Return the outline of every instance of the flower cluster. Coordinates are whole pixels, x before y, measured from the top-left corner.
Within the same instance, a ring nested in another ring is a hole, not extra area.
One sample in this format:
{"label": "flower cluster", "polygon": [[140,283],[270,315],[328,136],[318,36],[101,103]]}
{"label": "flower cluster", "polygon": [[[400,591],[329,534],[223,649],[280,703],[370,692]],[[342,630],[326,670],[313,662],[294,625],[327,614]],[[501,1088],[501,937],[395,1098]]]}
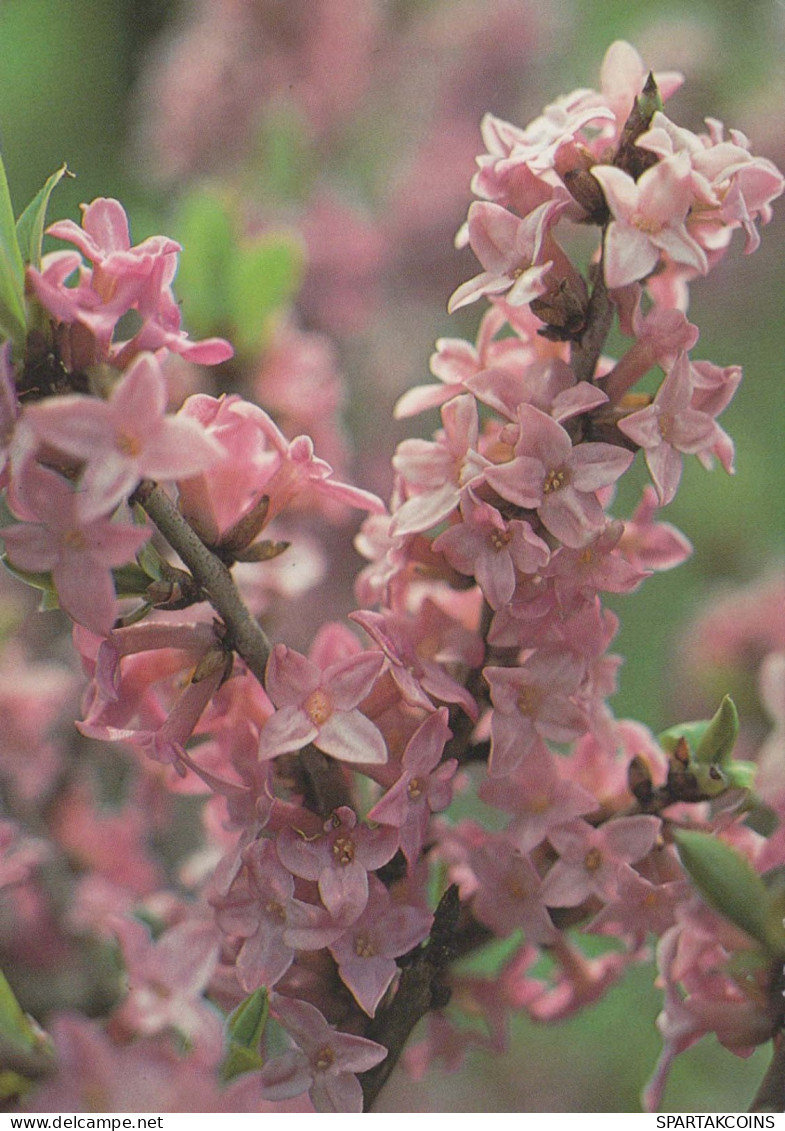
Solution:
{"label": "flower cluster", "polygon": [[[609,652],[619,624],[601,595],[627,593],[690,556],[690,542],[658,513],[677,493],[684,454],[733,470],[733,443],[716,420],[736,392],[741,370],[690,358],[699,333],[685,315],[688,283],[717,264],[739,227],[751,252],[785,182],[772,163],[751,155],[746,138],[711,121],[701,137],[674,125],[661,109],[680,77],[649,74],[632,46],[616,42],[605,57],[599,88],[562,97],[524,130],[488,115],[467,223],[458,238],[473,248],[483,270],[453,293],[451,309],[489,298],[475,343],[441,338],[430,363],[438,383],[407,391],[396,406],[399,417],[439,408],[442,425],[431,439],[406,439],[396,449],[391,504],[338,479],[305,433],[289,438],[266,411],[241,395],[196,393],[168,412],[167,356],[215,365],[229,356],[225,342],[188,343],[170,290],[178,246],[160,236],[132,248],[121,205],[102,199],[85,208],[82,228],[65,221],[49,229],[81,252],[57,252],[27,270],[32,323],[25,357],[3,353],[5,484],[13,522],[1,530],[8,564],[68,612],[88,680],[79,732],[120,746],[134,765],[135,794],[108,819],[92,786],[69,780],[57,805],[53,841],[79,862],[68,925],[113,945],[126,982],[113,985],[105,1025],[63,1016],[50,1026],[62,1070],[32,1095],[36,1109],[78,1107],[93,1088],[116,1102],[125,1071],[153,1072],[163,1103],[186,1072],[211,1082],[196,1093],[203,1109],[357,1111],[370,1108],[417,1020],[432,1009],[425,1040],[407,1054],[414,1071],[439,1058],[455,1066],[472,1045],[501,1048],[510,1011],[556,1021],[592,1003],[658,940],[665,1049],[647,1100],[657,1103],[672,1058],[708,1031],[739,1053],[771,1037],[783,1022],[776,971],[785,943],[762,872],[781,863],[782,836],[747,820],[751,808],[782,818],[784,796],[767,754],[756,796],[750,767],[732,759],[739,719],[727,697],[711,720],[661,735],[610,711],[620,658]],[[253,580],[287,559],[288,541],[271,537],[268,525],[310,513],[329,526],[338,504],[369,512],[356,543],[365,560],[350,626],[328,618],[312,636],[307,652],[268,641]],[[201,797],[202,841],[170,884],[152,863],[148,840],[188,793]],[[43,846],[7,825],[2,859],[12,891],[28,886],[27,923],[46,921],[44,893],[33,885]],[[642,450],[652,479],[631,518],[614,515],[615,487]],[[452,962],[498,937],[511,941],[497,978],[468,975]],[[587,263],[570,257],[571,238],[593,227],[599,237]],[[621,945],[588,959],[579,932],[611,936]],[[632,343],[618,360],[603,353],[614,319]],[[131,339],[114,341],[129,310],[142,321]],[[773,704],[783,664],[771,660],[765,682]],[[52,381],[35,384],[42,335]],[[485,1019],[487,1034],[460,1025],[462,1008]],[[633,390],[653,369],[661,374],[655,395]]]}

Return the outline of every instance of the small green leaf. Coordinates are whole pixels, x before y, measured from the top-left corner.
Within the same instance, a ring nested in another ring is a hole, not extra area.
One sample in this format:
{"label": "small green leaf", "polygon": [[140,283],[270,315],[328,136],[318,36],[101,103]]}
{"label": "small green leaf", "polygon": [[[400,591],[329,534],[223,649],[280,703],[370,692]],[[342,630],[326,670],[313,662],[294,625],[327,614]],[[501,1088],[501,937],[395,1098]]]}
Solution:
{"label": "small green leaf", "polygon": [[119,599],[145,596],[150,582],[150,577],[142,567],[132,563],[130,563],[112,570],[116,592]]}
{"label": "small green leaf", "polygon": [[160,580],[162,576],[162,564],[164,559],[151,540],[144,544],[137,554],[136,559],[140,568],[144,571],[149,584],[150,579],[155,580]]}
{"label": "small green leaf", "polygon": [[760,943],[768,951],[776,956],[785,955],[785,932],[763,880],[739,851],[727,843],[710,834],[692,830],[679,830],[674,835],[681,860],[704,900],[716,911]]}
{"label": "small green leaf", "polygon": [[674,753],[679,741],[682,737],[686,740],[693,755],[709,724],[708,720],[701,720],[676,725],[658,734],[658,742],[665,751],[670,754]]}
{"label": "small green leaf", "polygon": [[38,1036],[30,1021],[19,1004],[9,984],[2,971],[0,969],[0,1030],[4,1035],[15,1043],[23,1047],[32,1047],[37,1044]]}
{"label": "small green leaf", "polygon": [[178,237],[183,246],[177,277],[177,293],[183,304],[184,321],[193,335],[198,337],[224,330],[230,323],[231,308],[227,291],[230,260],[236,248],[233,227],[227,206],[217,192],[201,189],[191,193],[183,200],[177,226]]}
{"label": "small green leaf", "polygon": [[230,280],[230,300],[234,326],[234,336],[239,348],[248,352],[258,351],[265,341],[275,314],[291,302],[299,287],[302,274],[304,255],[301,244],[292,233],[267,233],[252,241],[240,243],[231,265]]}
{"label": "small green leaf", "polygon": [[22,213],[16,224],[16,234],[19,248],[24,263],[37,269],[40,268],[42,243],[49,200],[54,189],[65,176],[71,176],[65,164],[49,177],[45,184]]}
{"label": "small green leaf", "polygon": [[26,334],[26,319],[24,299],[24,266],[18,243],[12,205],[4,165],[0,157],[0,336],[11,339],[19,346],[23,344]]}
{"label": "small green leaf", "polygon": [[228,1040],[228,1048],[222,1067],[222,1078],[226,1082],[245,1072],[257,1070],[263,1065],[260,1046],[269,1015],[269,1000],[265,987],[260,987],[236,1007],[227,1020]]}
{"label": "small green leaf", "polygon": [[731,696],[725,695],[716,713],[708,723],[695,748],[696,759],[703,764],[713,763],[725,767],[730,760],[739,732],[739,716]]}
{"label": "small green leaf", "polygon": [[12,575],[26,584],[41,591],[40,611],[52,611],[60,607],[56,589],[50,572],[33,572],[21,570],[10,563],[6,554],[0,554],[0,562]]}
{"label": "small green leaf", "polygon": [[729,788],[753,790],[758,767],[754,762],[734,759],[722,767],[723,771],[727,776]]}

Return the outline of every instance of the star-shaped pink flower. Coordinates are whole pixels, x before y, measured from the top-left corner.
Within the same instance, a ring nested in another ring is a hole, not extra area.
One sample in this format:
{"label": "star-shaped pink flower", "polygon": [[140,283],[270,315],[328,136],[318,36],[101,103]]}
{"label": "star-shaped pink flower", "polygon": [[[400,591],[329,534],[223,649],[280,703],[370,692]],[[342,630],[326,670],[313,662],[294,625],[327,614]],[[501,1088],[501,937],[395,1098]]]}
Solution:
{"label": "star-shaped pink flower", "polygon": [[619,429],[644,449],[647,464],[662,506],[669,503],[676,494],[682,471],[682,453],[693,454],[711,446],[716,437],[716,427],[712,415],[692,406],[694,386],[688,355],[682,352],[657,392],[651,405],[628,416],[619,422]]}
{"label": "star-shaped pink flower", "polygon": [[582,820],[574,820],[549,832],[548,837],[553,847],[559,854],[559,859],[550,869],[543,882],[542,898],[547,905],[553,907],[575,907],[594,894],[607,903],[618,896],[620,875],[647,854],[653,847],[660,830],[660,820],[652,816],[620,817],[595,827]]}
{"label": "star-shaped pink flower", "polygon": [[330,756],[346,762],[382,764],[387,761],[387,748],[380,731],[357,707],[369,695],[384,665],[384,656],[380,651],[362,652],[322,669],[299,653],[279,643],[274,649],[267,666],[266,689],[277,710],[265,723],[260,734],[259,757],[265,760],[300,749],[311,743]]}
{"label": "star-shaped pink flower", "polygon": [[194,418],[180,415],[166,415],[167,388],[159,363],[153,354],[145,353],[138,356],[116,384],[107,400],[77,394],[51,398],[26,410],[24,416],[25,424],[40,443],[49,445],[85,463],[85,469],[80,480],[80,511],[85,521],[110,513],[122,499],[130,495],[141,478],[172,480],[204,472],[224,454],[222,447]]}
{"label": "star-shaped pink flower", "polygon": [[605,443],[588,442],[574,446],[567,431],[548,415],[527,403],[518,408],[519,434],[512,461],[485,470],[484,478],[502,497],[524,508],[536,508],[543,524],[553,535],[569,547],[580,548],[600,532],[606,522],[605,514],[596,496],[596,491],[616,481],[632,462],[633,454],[621,447]]}
{"label": "star-shaped pink flower", "polygon": [[128,563],[151,534],[147,527],[110,522],[106,517],[85,522],[80,511],[80,495],[58,474],[39,465],[31,465],[18,487],[18,499],[24,504],[24,522],[0,530],[10,563],[20,569],[33,572],[51,572],[60,604],[76,622],[103,636],[109,634],[118,608],[111,569]]}

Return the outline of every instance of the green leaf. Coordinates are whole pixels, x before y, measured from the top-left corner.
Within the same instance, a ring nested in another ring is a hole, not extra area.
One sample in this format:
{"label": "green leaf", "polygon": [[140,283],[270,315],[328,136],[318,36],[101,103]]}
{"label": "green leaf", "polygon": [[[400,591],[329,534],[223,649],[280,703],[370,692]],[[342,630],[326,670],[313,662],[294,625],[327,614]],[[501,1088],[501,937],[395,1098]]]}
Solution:
{"label": "green leaf", "polygon": [[18,243],[12,205],[4,165],[0,158],[0,335],[13,341],[19,346],[23,344],[26,334],[26,319],[24,299],[24,266]]}
{"label": "green leaf", "polygon": [[227,1020],[228,1040],[228,1047],[222,1068],[222,1078],[226,1082],[245,1072],[257,1070],[264,1065],[259,1046],[269,1017],[269,1000],[265,987],[260,987],[236,1007]]}
{"label": "green leaf", "polygon": [[658,734],[658,742],[666,752],[672,754],[675,750],[680,739],[685,738],[693,755],[709,725],[708,720],[701,720],[676,725]]}
{"label": "green leaf", "polygon": [[234,338],[241,351],[254,352],[259,350],[269,333],[274,316],[293,299],[300,285],[304,258],[302,246],[294,234],[283,232],[265,234],[251,242],[241,243],[231,265],[230,284],[230,299],[234,328]]}
{"label": "green leaf", "polygon": [[34,1047],[38,1042],[38,1034],[19,1004],[2,970],[0,970],[0,1031],[13,1042],[23,1047]]}
{"label": "green leaf", "polygon": [[735,848],[711,834],[690,830],[675,831],[674,836],[682,862],[704,900],[724,917],[756,940],[775,957],[785,955],[785,933],[777,910],[762,879],[743,855]]}
{"label": "green leaf", "polygon": [[291,301],[300,285],[304,258],[303,245],[292,232],[266,233],[252,239],[237,238],[237,226],[230,206],[218,192],[203,189],[190,194],[182,205],[177,231],[183,247],[177,279],[177,292],[182,301],[184,322],[197,338],[221,333],[230,336],[239,349],[247,353],[257,353],[268,335],[274,316]]}
{"label": "green leaf", "polygon": [[49,201],[53,190],[65,176],[71,176],[65,164],[49,177],[45,184],[22,213],[16,224],[16,234],[19,248],[24,263],[38,269],[40,268],[44,228]]}
{"label": "green leaf", "polygon": [[150,577],[142,567],[132,563],[112,570],[116,592],[118,598],[141,597],[146,595],[147,589],[150,584]]}
{"label": "green leaf", "polygon": [[183,246],[177,277],[177,293],[183,304],[184,321],[195,337],[208,336],[229,326],[231,309],[228,293],[228,279],[231,257],[234,253],[235,243],[233,228],[228,210],[222,198],[215,192],[202,189],[190,193],[182,203],[177,229],[178,238]]}
{"label": "green leaf", "polygon": [[717,711],[707,725],[695,748],[696,759],[703,764],[714,763],[724,767],[730,760],[739,732],[739,717],[735,704],[729,695],[725,695]]}
{"label": "green leaf", "polygon": [[10,563],[6,554],[0,554],[0,562],[12,575],[26,584],[41,591],[40,611],[52,611],[60,607],[56,589],[50,572],[34,572],[21,570]]}

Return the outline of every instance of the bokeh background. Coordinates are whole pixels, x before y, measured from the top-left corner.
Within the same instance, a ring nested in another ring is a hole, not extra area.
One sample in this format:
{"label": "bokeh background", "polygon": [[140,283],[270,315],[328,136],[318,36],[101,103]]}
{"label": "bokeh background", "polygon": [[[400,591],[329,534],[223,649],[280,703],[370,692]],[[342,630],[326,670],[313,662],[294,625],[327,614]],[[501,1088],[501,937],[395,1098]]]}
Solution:
{"label": "bokeh background", "polygon": [[[17,212],[64,161],[77,176],[58,187],[51,215],[78,218],[78,204],[99,195],[118,196],[128,208],[135,243],[150,233],[187,230],[187,202],[217,191],[249,232],[286,231],[302,253],[302,271],[292,299],[292,316],[327,351],[347,382],[346,417],[352,440],[354,481],[388,495],[392,446],[415,428],[430,431],[436,419],[393,424],[391,408],[403,388],[429,380],[427,360],[436,336],[473,335],[479,309],[448,319],[445,300],[456,284],[473,273],[471,252],[456,252],[451,241],[469,203],[473,156],[482,151],[478,122],[487,109],[523,126],[545,103],[577,86],[595,86],[604,49],[616,38],[630,39],[653,69],[682,69],[688,80],[669,107],[673,118],[696,130],[707,113],[747,133],[755,151],[785,165],[783,50],[785,46],[785,3],[773,0],[654,0],[632,5],[626,0],[154,0],[0,0],[0,141]],[[658,728],[714,709],[717,678],[700,680],[687,662],[692,622],[713,598],[782,569],[785,492],[783,488],[783,202],[756,255],[743,257],[740,241],[712,277],[694,286],[690,317],[702,330],[694,357],[744,365],[746,379],[722,422],[737,443],[737,475],[688,467],[682,491],[666,515],[695,542],[696,554],[684,567],[652,579],[639,593],[613,603],[623,622],[615,650],[626,657],[613,709]],[[398,1072],[379,1108],[391,1111],[634,1111],[660,1045],[653,1025],[659,1008],[651,966],[637,968],[589,1014],[549,1028],[517,1022],[507,1056],[473,1057],[459,1074],[412,1082]],[[766,1066],[764,1050],[743,1062],[706,1040],[678,1060],[666,1096],[667,1111],[744,1110]],[[334,569],[345,575],[345,608],[358,559],[339,547]],[[742,672],[728,673],[729,687],[743,704],[749,693]],[[623,516],[645,480],[643,471],[616,507]],[[295,645],[314,621],[289,624]],[[198,270],[185,249],[181,272]]]}

